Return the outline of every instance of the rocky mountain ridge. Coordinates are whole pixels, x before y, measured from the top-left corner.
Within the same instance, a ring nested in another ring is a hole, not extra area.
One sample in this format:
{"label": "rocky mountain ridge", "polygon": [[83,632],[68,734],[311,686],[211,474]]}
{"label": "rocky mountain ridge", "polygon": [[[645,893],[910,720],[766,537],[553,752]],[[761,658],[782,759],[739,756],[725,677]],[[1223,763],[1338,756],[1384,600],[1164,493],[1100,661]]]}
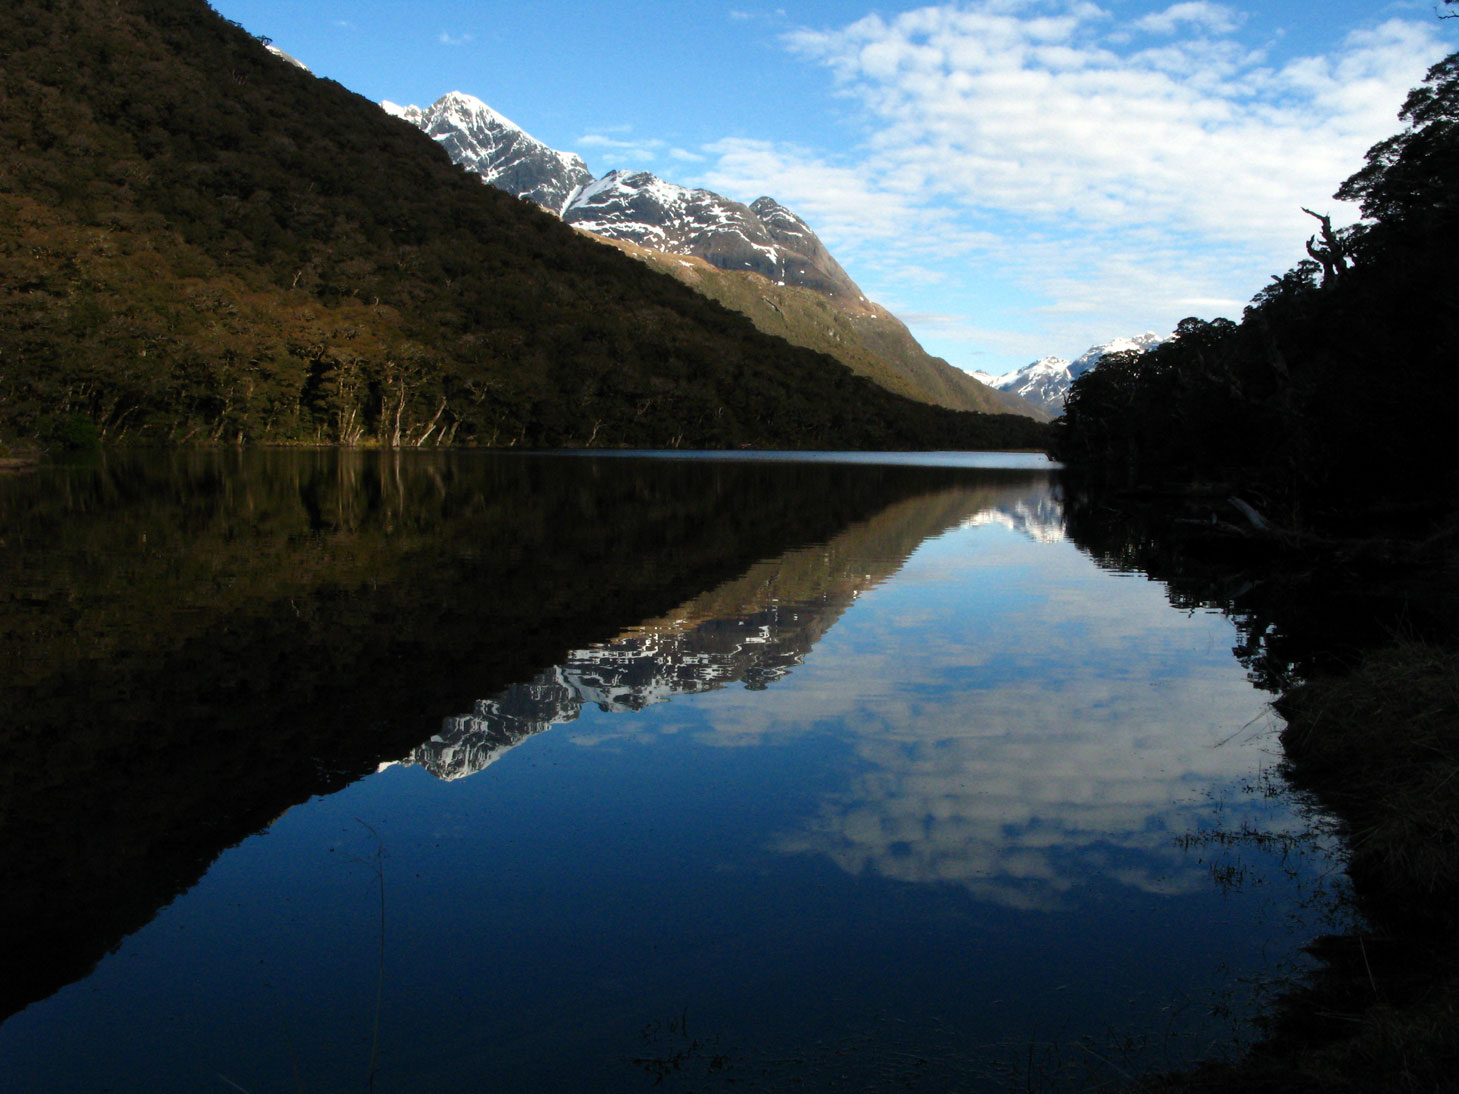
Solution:
{"label": "rocky mountain ridge", "polygon": [[1073,381],[1095,366],[1105,354],[1129,351],[1143,352],[1167,340],[1151,331],[1131,337],[1115,339],[1092,346],[1071,362],[1056,356],[1044,357],[1016,370],[997,376],[982,372],[973,372],[973,376],[986,385],[996,390],[1015,394],[1046,411],[1051,417],[1062,414],[1066,396]]}
{"label": "rocky mountain ridge", "polygon": [[384,110],[417,126],[440,143],[453,160],[492,185],[535,202],[581,230],[669,253],[697,256],[724,270],[749,270],[781,283],[807,286],[855,306],[866,298],[802,219],[771,198],[762,196],[748,206],[708,190],[680,186],[646,171],[610,171],[598,180],[578,155],[553,150],[474,96],[453,90],[425,109],[383,101]]}
{"label": "rocky mountain ridge", "polygon": [[428,109],[381,102],[383,110],[416,126],[440,143],[454,161],[492,185],[529,200],[562,216],[571,200],[595,179],[579,156],[553,150],[479,100],[456,92],[443,97]]}
{"label": "rocky mountain ridge", "polygon": [[[867,298],[802,218],[767,195],[745,205],[708,190],[680,186],[646,171],[611,171],[596,180],[579,157],[551,149],[479,99],[453,91],[426,108],[382,102],[384,110],[428,133],[457,162],[491,185],[534,202],[572,226],[606,240],[750,318],[762,330],[804,347],[831,354],[852,370],[901,395],[953,409],[1016,414],[1043,420],[1047,414],[1014,394],[995,391],[941,359],[927,354],[897,318]],[[754,274],[766,279],[758,288],[737,286],[692,265],[695,259],[728,274]],[[813,303],[785,300],[796,290],[806,290],[831,303],[838,314],[822,315]],[[689,265],[657,260],[659,256],[675,256]]]}

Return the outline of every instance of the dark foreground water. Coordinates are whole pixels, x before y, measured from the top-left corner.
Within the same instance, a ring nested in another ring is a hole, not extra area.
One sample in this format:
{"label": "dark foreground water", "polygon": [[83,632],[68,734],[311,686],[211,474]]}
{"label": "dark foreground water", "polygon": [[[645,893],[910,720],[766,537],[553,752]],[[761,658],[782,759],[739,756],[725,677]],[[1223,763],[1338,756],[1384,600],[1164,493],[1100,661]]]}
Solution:
{"label": "dark foreground water", "polygon": [[1276,721],[1232,654],[1234,625],[1214,611],[1174,610],[1158,582],[1097,566],[1067,537],[1052,475],[1038,458],[983,456],[852,463],[416,454],[252,453],[117,458],[0,481],[0,649],[5,720],[0,730],[0,1088],[9,1091],[1027,1090],[1085,1088],[1232,1049],[1269,990],[1302,966],[1301,943],[1332,926],[1341,868],[1274,774]]}

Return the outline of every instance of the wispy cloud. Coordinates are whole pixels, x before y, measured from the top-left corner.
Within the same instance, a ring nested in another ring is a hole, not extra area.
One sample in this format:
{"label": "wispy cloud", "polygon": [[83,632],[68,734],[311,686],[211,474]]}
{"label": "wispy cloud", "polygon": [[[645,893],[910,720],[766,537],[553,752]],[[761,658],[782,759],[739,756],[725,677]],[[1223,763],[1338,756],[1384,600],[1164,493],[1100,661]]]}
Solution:
{"label": "wispy cloud", "polygon": [[732,9],[727,13],[730,20],[739,22],[750,21],[774,21],[779,22],[785,20],[787,14],[784,8],[762,10]]}
{"label": "wispy cloud", "polygon": [[864,128],[856,153],[838,157],[813,149],[739,139],[711,143],[703,183],[744,198],[768,191],[800,211],[834,247],[874,253],[887,274],[898,260],[911,271],[960,254],[1005,264],[1006,275],[1048,300],[1049,313],[1115,315],[1121,301],[1176,302],[1249,299],[1270,274],[1295,262],[1309,228],[1300,206],[1332,210],[1340,221],[1354,217],[1330,198],[1372,143],[1395,130],[1397,106],[1444,50],[1433,23],[1395,18],[1354,31],[1332,53],[1273,61],[1267,43],[1241,38],[1245,20],[1231,4],[1182,2],[1128,24],[1088,0],[977,0],[926,7],[889,18],[873,14],[841,28],[797,30],[783,39],[793,54],[827,68]]}
{"label": "wispy cloud", "polygon": [[578,138],[576,145],[586,154],[592,154],[604,164],[604,170],[619,169],[642,169],[654,164],[666,154],[672,155],[667,141],[658,138],[634,137],[629,126],[617,126],[604,131],[589,133]]}
{"label": "wispy cloud", "polygon": [[474,40],[474,35],[467,33],[457,35],[453,35],[446,31],[442,31],[438,36],[438,41],[442,44],[450,46],[459,46],[467,44]]}
{"label": "wispy cloud", "polygon": [[1149,14],[1134,22],[1135,29],[1155,34],[1172,34],[1184,27],[1200,29],[1219,34],[1233,32],[1242,22],[1242,16],[1224,4],[1208,2],[1204,0],[1177,3],[1161,12]]}

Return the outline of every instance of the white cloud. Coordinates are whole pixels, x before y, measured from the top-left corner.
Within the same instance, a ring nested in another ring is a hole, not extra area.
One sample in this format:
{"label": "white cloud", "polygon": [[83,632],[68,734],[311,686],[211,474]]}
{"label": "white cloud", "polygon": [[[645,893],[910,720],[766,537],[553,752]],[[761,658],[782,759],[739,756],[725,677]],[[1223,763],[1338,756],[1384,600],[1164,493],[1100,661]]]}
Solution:
{"label": "white cloud", "polygon": [[474,40],[474,36],[468,33],[459,35],[453,35],[446,31],[442,31],[438,36],[438,41],[442,44],[450,46],[458,46],[467,44]]}
{"label": "white cloud", "polygon": [[826,64],[867,113],[871,128],[866,148],[871,176],[912,195],[932,195],[971,209],[1028,216],[1047,223],[1071,217],[1101,228],[1164,223],[1214,238],[1256,242],[1288,231],[1301,204],[1328,204],[1335,185],[1358,165],[1369,143],[1393,128],[1393,110],[1435,50],[1430,29],[1398,22],[1352,38],[1339,57],[1298,61],[1278,70],[1261,67],[1261,56],[1233,42],[1173,41],[1159,49],[1121,55],[1104,48],[1099,17],[1014,18],[986,4],[969,8],[927,8],[887,23],[873,16],[838,32],[794,35],[793,48]]}
{"label": "white cloud", "polygon": [[857,231],[880,240],[899,233],[913,214],[913,204],[854,167],[838,165],[804,148],[755,139],[727,138],[704,147],[713,165],[701,178],[706,187],[746,200],[766,194],[793,206],[819,232],[834,236]]}
{"label": "white cloud", "polygon": [[1240,15],[1224,4],[1196,0],[1175,4],[1160,13],[1153,13],[1135,21],[1133,25],[1136,29],[1150,33],[1163,34],[1173,34],[1186,25],[1219,34],[1232,32],[1239,27],[1242,21]]}
{"label": "white cloud", "polygon": [[[873,14],[838,29],[798,30],[783,39],[794,54],[828,68],[864,131],[856,151],[841,156],[765,141],[727,140],[711,145],[702,183],[745,199],[767,191],[798,210],[857,275],[911,282],[953,258],[1001,264],[1005,277],[1050,302],[1042,315],[1101,316],[1118,326],[1075,336],[1067,348],[1184,317],[1176,312],[1201,302],[1245,300],[1298,258],[1309,227],[1301,206],[1331,211],[1340,224],[1357,216],[1330,197],[1374,142],[1398,129],[1397,107],[1444,50],[1433,22],[1393,19],[1353,31],[1330,54],[1272,59],[1273,42],[1242,39],[1243,16],[1228,4],[1181,2],[1123,27],[1095,4],[1050,0],[980,0],[920,8],[887,18]],[[1148,36],[1129,39],[1131,25]]]}
{"label": "white cloud", "polygon": [[[608,167],[621,169],[656,162],[668,147],[667,142],[656,138],[633,138],[626,127],[617,127],[606,132],[590,133],[578,138],[577,145],[586,151],[597,152],[604,158],[612,160]],[[626,136],[609,136],[608,132],[623,132]]]}

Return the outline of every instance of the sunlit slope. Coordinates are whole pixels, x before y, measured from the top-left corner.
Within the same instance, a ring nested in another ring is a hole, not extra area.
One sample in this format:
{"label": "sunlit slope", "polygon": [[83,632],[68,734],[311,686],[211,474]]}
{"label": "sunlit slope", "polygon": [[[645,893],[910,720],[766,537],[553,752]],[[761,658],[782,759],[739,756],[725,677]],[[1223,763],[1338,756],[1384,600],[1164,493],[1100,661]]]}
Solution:
{"label": "sunlit slope", "polygon": [[427,444],[850,447],[969,447],[1038,444],[1042,438],[1026,421],[949,413],[888,395],[834,361],[768,336],[715,304],[462,172],[425,136],[357,95],[288,64],[198,0],[75,0],[64,5],[24,0],[0,8],[0,55],[5,103],[0,113],[0,351],[6,366],[0,437],[72,440],[92,434],[145,441]]}
{"label": "sunlit slope", "polygon": [[884,308],[872,302],[850,304],[805,287],[781,284],[753,272],[723,270],[700,258],[644,248],[625,241],[604,240],[748,318],[760,330],[796,345],[828,354],[862,376],[895,393],[945,408],[998,414],[1015,413],[1045,422],[1049,416],[1035,405],[1015,395],[993,389],[924,350],[902,322]]}

